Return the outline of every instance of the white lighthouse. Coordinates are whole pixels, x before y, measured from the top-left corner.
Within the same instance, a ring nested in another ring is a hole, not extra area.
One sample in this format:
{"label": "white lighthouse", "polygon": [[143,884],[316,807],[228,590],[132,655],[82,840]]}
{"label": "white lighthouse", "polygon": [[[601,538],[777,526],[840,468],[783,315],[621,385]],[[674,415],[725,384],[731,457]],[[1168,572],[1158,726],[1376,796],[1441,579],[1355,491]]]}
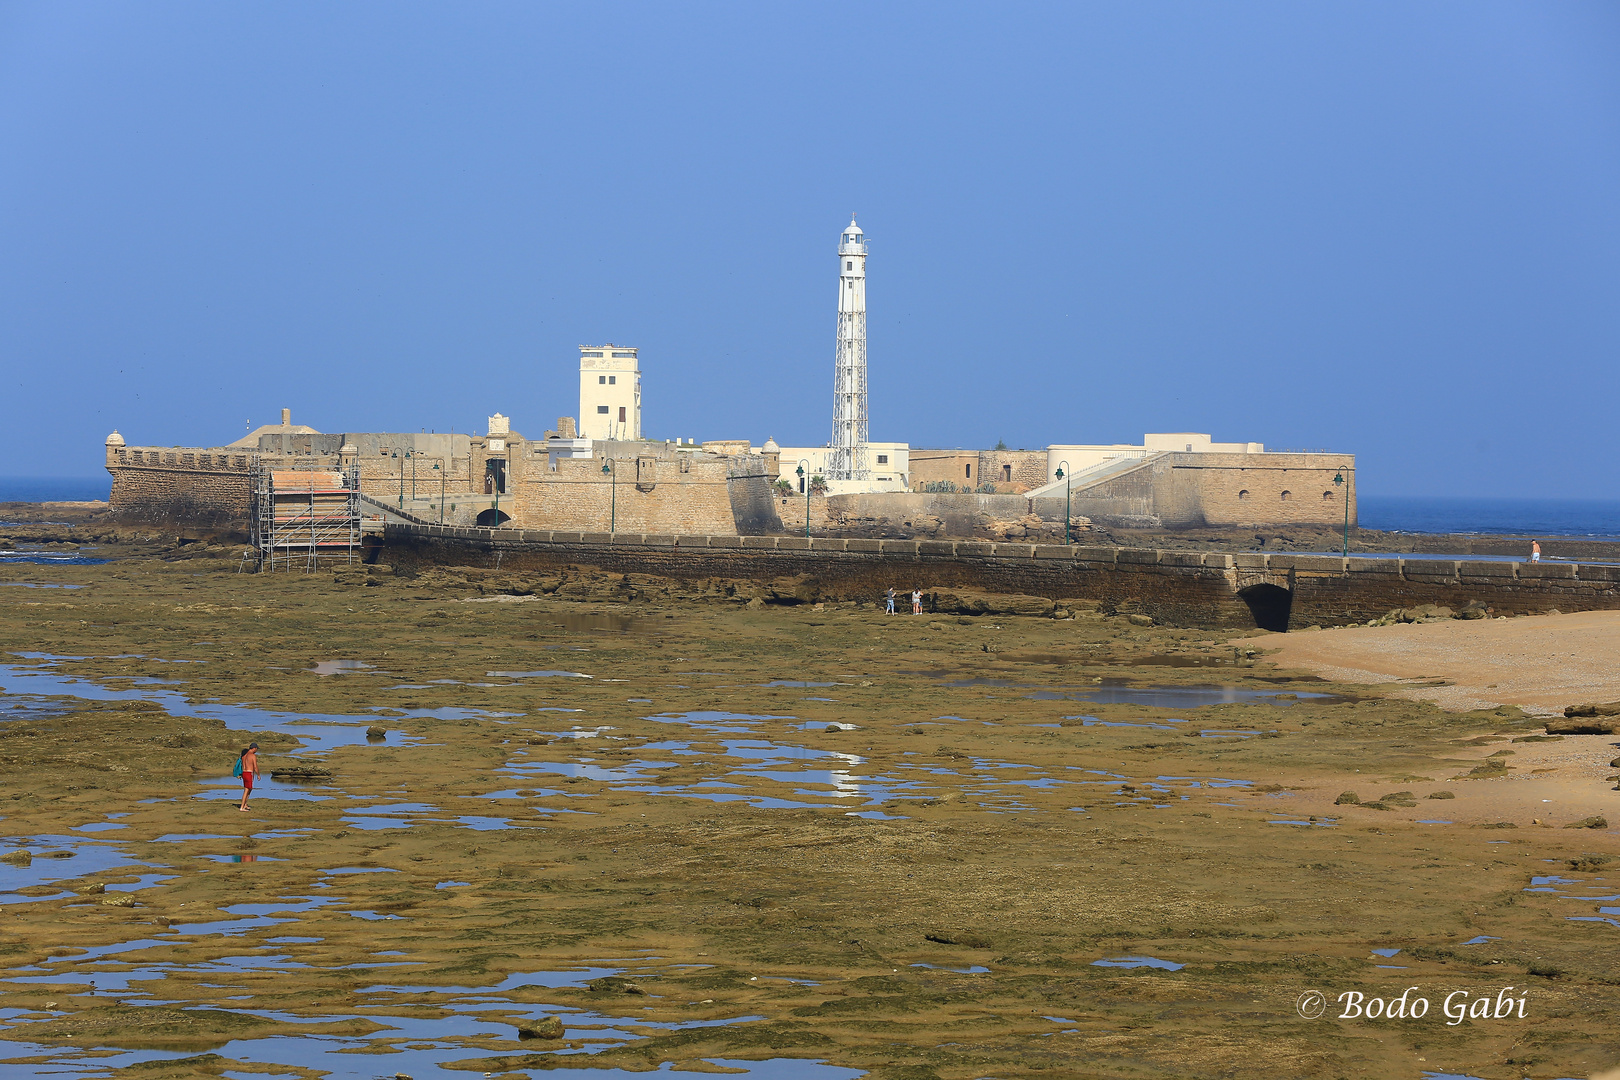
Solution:
{"label": "white lighthouse", "polygon": [[836,480],[867,480],[870,476],[868,457],[867,367],[865,270],[867,243],[852,214],[851,224],[843,231],[839,247],[840,272],[835,377],[835,403],[832,439],[829,447],[828,478]]}

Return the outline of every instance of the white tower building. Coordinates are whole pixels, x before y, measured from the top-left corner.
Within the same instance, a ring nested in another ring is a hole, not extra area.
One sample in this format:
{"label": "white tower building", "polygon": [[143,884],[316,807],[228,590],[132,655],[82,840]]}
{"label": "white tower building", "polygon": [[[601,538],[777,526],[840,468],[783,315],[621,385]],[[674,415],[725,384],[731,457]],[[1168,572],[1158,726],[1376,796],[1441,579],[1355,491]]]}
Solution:
{"label": "white tower building", "polygon": [[580,400],[579,437],[596,440],[637,440],[641,438],[641,392],[639,372],[638,349],[607,344],[600,346],[580,345]]}
{"label": "white tower building", "polygon": [[832,438],[829,448],[828,478],[840,480],[866,480],[870,478],[868,458],[867,368],[865,270],[867,243],[852,214],[852,221],[843,233],[839,247],[840,277],[835,375],[835,403]]}

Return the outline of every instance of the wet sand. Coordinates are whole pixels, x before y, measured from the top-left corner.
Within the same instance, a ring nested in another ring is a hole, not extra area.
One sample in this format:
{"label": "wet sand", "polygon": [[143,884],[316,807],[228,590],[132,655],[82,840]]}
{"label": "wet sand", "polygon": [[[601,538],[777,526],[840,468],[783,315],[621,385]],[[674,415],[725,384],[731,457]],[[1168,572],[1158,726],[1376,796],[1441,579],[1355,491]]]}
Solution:
{"label": "wet sand", "polygon": [[[747,607],[748,589],[576,575],[561,583],[466,569],[407,579],[385,574],[241,576],[228,550],[168,562],[151,552],[99,566],[4,566],[1,577],[84,589],[0,589],[0,805],[2,1067],[9,1075],[278,1076],[536,1076],[562,1068],[749,1070],[761,1078],[1256,1077],[1584,1076],[1615,1065],[1620,863],[1615,829],[1564,827],[1616,810],[1610,736],[1542,740],[1540,723],[1512,703],[1456,712],[1403,696],[1410,686],[1316,679],[1287,653],[1238,662],[1224,633],[1148,627],[1083,611],[1075,620],[882,616],[874,607]],[[1306,991],[1394,996],[1414,985],[1434,1003],[1422,1021],[1306,1019],[1295,1008]],[[304,782],[270,782],[242,815],[229,765],[247,738],[261,742],[266,767],[317,770]],[[1526,1017],[1445,1023],[1442,998],[1489,996],[1527,990]],[[1334,640],[1326,633],[1240,639],[1254,649]],[[1452,625],[1365,631],[1420,642]],[[1563,679],[1561,661],[1523,681]]]}
{"label": "wet sand", "polygon": [[[1448,710],[1463,711],[1510,703],[1536,715],[1557,715],[1571,703],[1620,701],[1620,612],[1605,611],[1502,619],[1341,628],[1276,636],[1266,641],[1267,659],[1278,666],[1302,670],[1339,682],[1378,685],[1382,693],[1435,702]],[[1447,685],[1422,685],[1441,681]]]}

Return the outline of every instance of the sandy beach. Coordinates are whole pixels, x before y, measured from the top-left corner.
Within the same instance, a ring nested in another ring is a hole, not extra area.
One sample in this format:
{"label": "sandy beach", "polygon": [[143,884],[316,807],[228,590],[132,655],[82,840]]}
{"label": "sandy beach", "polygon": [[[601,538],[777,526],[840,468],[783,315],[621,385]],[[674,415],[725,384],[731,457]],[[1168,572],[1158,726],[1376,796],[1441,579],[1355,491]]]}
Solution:
{"label": "sandy beach", "polygon": [[1571,703],[1620,701],[1620,610],[1499,619],[1341,628],[1273,636],[1265,641],[1267,660],[1278,667],[1306,671],[1332,681],[1378,686],[1381,694],[1434,702],[1449,711],[1467,711],[1507,704],[1539,716],[1558,715]]}

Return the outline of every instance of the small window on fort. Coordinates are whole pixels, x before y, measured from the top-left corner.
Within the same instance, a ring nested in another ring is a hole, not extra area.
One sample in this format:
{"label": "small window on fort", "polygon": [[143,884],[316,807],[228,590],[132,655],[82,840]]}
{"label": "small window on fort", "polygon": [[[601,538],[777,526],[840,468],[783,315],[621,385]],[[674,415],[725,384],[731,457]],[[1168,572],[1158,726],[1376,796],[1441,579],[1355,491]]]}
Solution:
{"label": "small window on fort", "polygon": [[599,376],[599,384],[605,385],[607,381],[607,376]]}
{"label": "small window on fort", "polygon": [[882,454],[877,455],[877,464],[882,465],[887,464],[889,460],[888,455]]}
{"label": "small window on fort", "polygon": [[1239,491],[1237,496],[1239,500],[1246,500],[1249,496],[1249,491],[1245,489]]}
{"label": "small window on fort", "polygon": [[1003,481],[1007,482],[1011,482],[1011,468],[1010,464],[1004,464],[1002,467]]}
{"label": "small window on fort", "polygon": [[616,376],[608,376],[607,380],[609,385],[616,385]]}
{"label": "small window on fort", "polygon": [[610,411],[610,406],[602,405],[597,407],[598,414],[608,414]]}
{"label": "small window on fort", "polygon": [[1283,502],[1289,500],[1291,496],[1291,491],[1285,490],[1280,493],[1280,498]]}
{"label": "small window on fort", "polygon": [[972,468],[971,464],[965,465],[965,475],[967,478],[971,478],[972,472]]}
{"label": "small window on fort", "polygon": [[1324,501],[1331,501],[1335,499],[1335,494],[1331,491],[1323,491],[1322,497]]}

